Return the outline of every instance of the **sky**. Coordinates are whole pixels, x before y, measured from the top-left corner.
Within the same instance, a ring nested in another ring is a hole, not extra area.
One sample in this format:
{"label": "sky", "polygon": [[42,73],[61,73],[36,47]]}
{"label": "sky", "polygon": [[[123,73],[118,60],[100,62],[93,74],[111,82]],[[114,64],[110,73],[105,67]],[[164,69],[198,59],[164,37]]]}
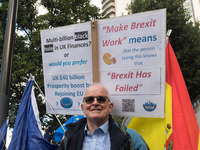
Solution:
{"label": "sky", "polygon": [[101,6],[101,0],[91,0],[91,3],[95,5],[100,8]]}

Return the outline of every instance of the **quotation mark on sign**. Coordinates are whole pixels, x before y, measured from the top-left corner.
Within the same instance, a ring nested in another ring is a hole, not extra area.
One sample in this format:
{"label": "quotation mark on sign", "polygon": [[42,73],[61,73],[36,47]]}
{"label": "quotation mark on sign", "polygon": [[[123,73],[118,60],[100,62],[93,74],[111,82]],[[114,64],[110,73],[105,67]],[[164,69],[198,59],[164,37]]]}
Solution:
{"label": "quotation mark on sign", "polygon": [[126,40],[127,38],[128,37],[123,37],[123,40]]}
{"label": "quotation mark on sign", "polygon": [[106,30],[107,28],[107,26],[105,26],[104,25],[103,30]]}
{"label": "quotation mark on sign", "polygon": [[111,74],[112,73],[108,72],[107,75],[110,76]]}

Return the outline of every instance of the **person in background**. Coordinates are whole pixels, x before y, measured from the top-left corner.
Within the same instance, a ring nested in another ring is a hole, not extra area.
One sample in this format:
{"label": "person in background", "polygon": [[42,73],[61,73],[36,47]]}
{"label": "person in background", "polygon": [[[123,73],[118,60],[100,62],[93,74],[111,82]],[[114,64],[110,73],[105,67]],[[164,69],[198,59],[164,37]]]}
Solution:
{"label": "person in background", "polygon": [[132,129],[126,129],[126,127],[118,124],[115,122],[110,114],[113,109],[114,104],[111,100],[109,92],[106,88],[99,84],[94,84],[85,90],[83,99],[83,103],[81,105],[82,110],[86,117],[74,123],[69,124],[66,126],[67,130],[65,133],[58,150],[134,150],[149,150],[148,146],[142,137],[139,133]]}

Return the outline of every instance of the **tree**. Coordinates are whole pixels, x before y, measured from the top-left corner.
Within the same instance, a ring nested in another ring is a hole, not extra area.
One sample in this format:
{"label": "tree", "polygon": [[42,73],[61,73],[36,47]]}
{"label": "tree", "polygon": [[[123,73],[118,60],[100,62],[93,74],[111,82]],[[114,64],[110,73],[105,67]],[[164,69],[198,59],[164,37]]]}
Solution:
{"label": "tree", "polygon": [[[42,67],[42,63],[40,34],[40,30],[61,26],[83,22],[89,21],[93,19],[97,19],[101,17],[99,10],[96,6],[90,5],[89,0],[61,0],[57,1],[53,0],[41,0],[41,4],[48,10],[48,13],[44,15],[39,15],[36,6],[37,0],[18,0],[18,11],[16,28],[18,32],[15,37],[14,53],[13,60],[10,101],[9,114],[9,124],[11,128],[13,128],[18,108],[24,89],[25,85],[29,78],[30,73],[35,76],[35,79],[44,94],[43,70]],[[46,114],[44,99],[41,97],[41,93],[36,86],[35,93],[36,97],[39,111],[40,111],[40,118],[44,129],[47,129],[51,125],[55,130],[59,125],[54,115]],[[5,34],[6,19],[7,15],[8,5],[8,0],[0,0],[0,38],[1,54],[3,49],[3,42]],[[63,124],[66,120],[70,116],[60,116],[59,118]]]}
{"label": "tree", "polygon": [[90,5],[90,1],[88,0],[69,0],[71,1],[65,0],[61,0],[57,1],[53,0],[41,0],[41,4],[45,6],[45,7],[49,12],[46,16],[50,26],[53,27],[63,26],[66,25],[75,24],[79,22],[84,22],[100,18],[100,14],[99,13],[100,9],[93,5]]}
{"label": "tree", "polygon": [[129,12],[131,9],[132,13],[135,13],[159,9],[167,8],[167,30],[172,28],[172,33],[170,36],[170,42],[174,50],[180,66],[187,86],[191,99],[192,100],[199,95],[200,85],[200,70],[199,72],[200,64],[200,33],[200,25],[198,21],[194,23],[190,21],[190,16],[184,7],[183,4],[185,0],[135,0],[128,8]]}

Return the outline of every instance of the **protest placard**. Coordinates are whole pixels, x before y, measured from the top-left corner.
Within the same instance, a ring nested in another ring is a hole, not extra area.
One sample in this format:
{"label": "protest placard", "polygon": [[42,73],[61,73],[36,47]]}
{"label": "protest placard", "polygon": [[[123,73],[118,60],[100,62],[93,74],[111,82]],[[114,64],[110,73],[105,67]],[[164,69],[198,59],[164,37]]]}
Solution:
{"label": "protest placard", "polygon": [[[57,114],[82,114],[80,105],[82,102],[82,97],[84,92],[86,88],[90,86],[92,82],[92,62],[91,39],[91,27],[90,22],[85,23],[67,26],[55,28],[41,31],[42,53],[43,59],[44,79],[46,99],[47,99]],[[48,113],[52,113],[52,111],[47,103],[46,108]]]}
{"label": "protest placard", "polygon": [[[56,113],[61,114],[82,114],[80,106],[82,102],[82,97],[85,89],[93,83],[98,81],[108,89],[115,106],[112,114],[119,116],[130,116],[153,117],[164,117],[165,81],[165,44],[166,22],[166,9],[160,10],[152,11],[119,17],[84,23],[46,30],[41,31],[42,50],[44,74],[45,92],[46,96]],[[47,104],[47,113],[53,113],[50,109]]]}
{"label": "protest placard", "polygon": [[156,117],[164,117],[165,74],[165,44],[166,22],[166,9],[161,9],[163,10],[152,11],[108,19],[98,21],[99,49],[100,82],[110,91],[112,99],[115,105],[113,112],[114,115],[131,116]]}

